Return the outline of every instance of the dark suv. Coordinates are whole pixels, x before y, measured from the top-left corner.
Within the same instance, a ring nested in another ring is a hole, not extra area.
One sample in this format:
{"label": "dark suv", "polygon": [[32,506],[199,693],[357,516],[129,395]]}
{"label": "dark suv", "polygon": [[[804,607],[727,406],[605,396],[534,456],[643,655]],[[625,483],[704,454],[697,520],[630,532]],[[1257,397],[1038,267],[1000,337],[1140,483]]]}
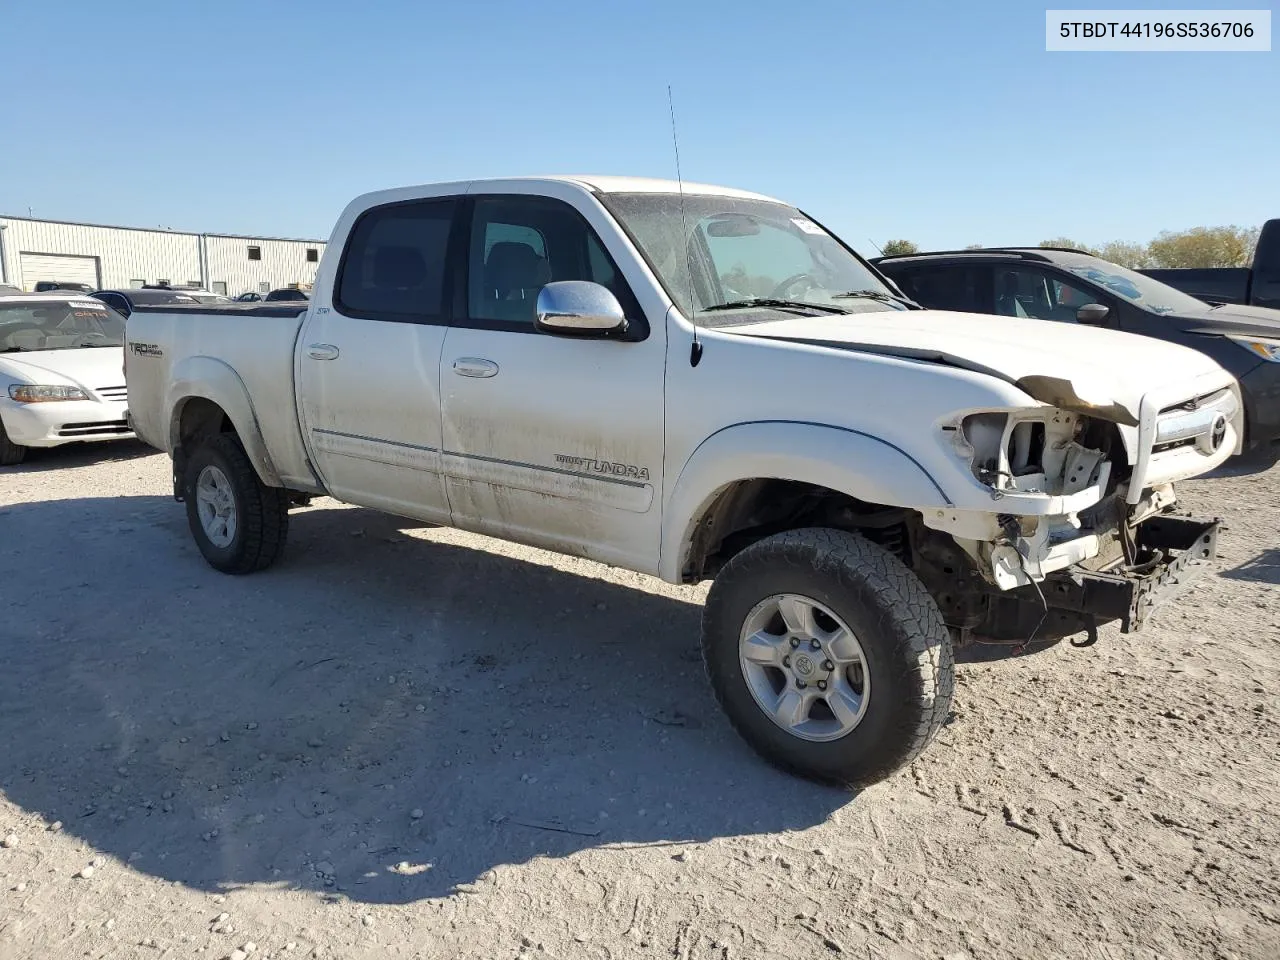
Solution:
{"label": "dark suv", "polygon": [[176,289],[157,287],[144,287],[110,290],[98,290],[91,295],[105,303],[127,318],[138,304],[160,304],[183,303],[194,304],[199,302],[196,298]]}
{"label": "dark suv", "polygon": [[1211,357],[1240,381],[1246,416],[1246,446],[1253,447],[1280,438],[1280,310],[1229,304],[1214,307],[1148,276],[1079,251],[1053,248],[987,248],[979,250],[926,253],[876,258],[872,262],[909,297],[928,308],[1102,326],[1189,346]]}

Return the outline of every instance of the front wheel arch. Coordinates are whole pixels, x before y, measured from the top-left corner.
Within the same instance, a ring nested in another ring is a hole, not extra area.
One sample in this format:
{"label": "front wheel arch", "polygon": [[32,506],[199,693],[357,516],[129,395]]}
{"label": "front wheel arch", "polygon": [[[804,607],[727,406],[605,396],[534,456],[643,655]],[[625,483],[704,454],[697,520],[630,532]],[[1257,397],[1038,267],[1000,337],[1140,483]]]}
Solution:
{"label": "front wheel arch", "polygon": [[662,524],[659,576],[670,583],[687,582],[699,575],[689,561],[699,527],[706,522],[718,500],[737,485],[755,480],[786,481],[825,489],[861,503],[916,510],[951,507],[954,503],[943,487],[913,456],[886,440],[854,430],[822,424],[785,421],[764,421],[728,426],[704,440],[687,460],[666,500]]}

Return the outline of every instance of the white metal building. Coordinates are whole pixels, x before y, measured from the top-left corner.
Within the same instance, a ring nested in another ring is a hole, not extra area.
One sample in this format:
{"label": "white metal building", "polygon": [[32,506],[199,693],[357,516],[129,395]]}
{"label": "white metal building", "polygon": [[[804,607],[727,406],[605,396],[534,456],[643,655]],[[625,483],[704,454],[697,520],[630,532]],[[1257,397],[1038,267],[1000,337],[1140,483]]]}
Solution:
{"label": "white metal building", "polygon": [[97,288],[123,288],[166,282],[173,286],[195,286],[232,296],[287,287],[310,289],[325,245],[323,241],[192,233],[51,221],[0,215],[0,281],[30,291],[40,281],[82,282]]}

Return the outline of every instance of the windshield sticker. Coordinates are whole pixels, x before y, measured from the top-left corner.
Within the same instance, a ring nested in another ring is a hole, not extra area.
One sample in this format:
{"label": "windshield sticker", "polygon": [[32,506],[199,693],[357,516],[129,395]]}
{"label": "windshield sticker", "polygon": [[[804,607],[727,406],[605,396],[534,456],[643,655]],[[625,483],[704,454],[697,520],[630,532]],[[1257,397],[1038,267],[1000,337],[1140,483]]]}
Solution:
{"label": "windshield sticker", "polygon": [[822,236],[824,232],[821,227],[809,220],[804,218],[791,218],[791,222],[804,233]]}
{"label": "windshield sticker", "polygon": [[101,311],[106,309],[105,305],[94,301],[70,301],[70,305],[77,310],[90,310]]}

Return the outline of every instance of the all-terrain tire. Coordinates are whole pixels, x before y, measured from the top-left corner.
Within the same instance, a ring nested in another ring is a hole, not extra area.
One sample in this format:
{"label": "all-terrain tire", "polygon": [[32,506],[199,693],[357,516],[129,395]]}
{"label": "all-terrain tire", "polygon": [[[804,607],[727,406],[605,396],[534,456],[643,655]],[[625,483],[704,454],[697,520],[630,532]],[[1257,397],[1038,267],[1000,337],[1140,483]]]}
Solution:
{"label": "all-terrain tire", "polygon": [[1,421],[0,424],[0,466],[10,466],[19,464],[23,461],[29,448],[12,442],[8,436]]}
{"label": "all-terrain tire", "polygon": [[[937,606],[920,580],[893,554],[857,534],[826,528],[809,528],[774,535],[742,551],[725,566],[711,587],[703,616],[702,645],[705,666],[715,695],[739,734],[762,756],[784,770],[818,780],[866,787],[914,760],[936,735],[949,713],[954,683],[954,658],[951,638]],[[806,597],[824,605],[851,629],[862,649],[870,682],[865,714],[853,729],[837,739],[822,741],[804,740],[775,723],[752,695],[739,654],[740,636],[749,613],[769,597],[790,594]]]}
{"label": "all-terrain tire", "polygon": [[[285,545],[288,527],[289,493],[284,488],[269,487],[262,483],[238,440],[233,434],[223,433],[208,438],[189,455],[185,468],[182,487],[191,532],[202,554],[210,565],[227,574],[245,574],[265,569],[278,559]],[[229,481],[236,514],[236,530],[227,545],[214,544],[200,519],[196,486],[205,467],[215,467]]]}

